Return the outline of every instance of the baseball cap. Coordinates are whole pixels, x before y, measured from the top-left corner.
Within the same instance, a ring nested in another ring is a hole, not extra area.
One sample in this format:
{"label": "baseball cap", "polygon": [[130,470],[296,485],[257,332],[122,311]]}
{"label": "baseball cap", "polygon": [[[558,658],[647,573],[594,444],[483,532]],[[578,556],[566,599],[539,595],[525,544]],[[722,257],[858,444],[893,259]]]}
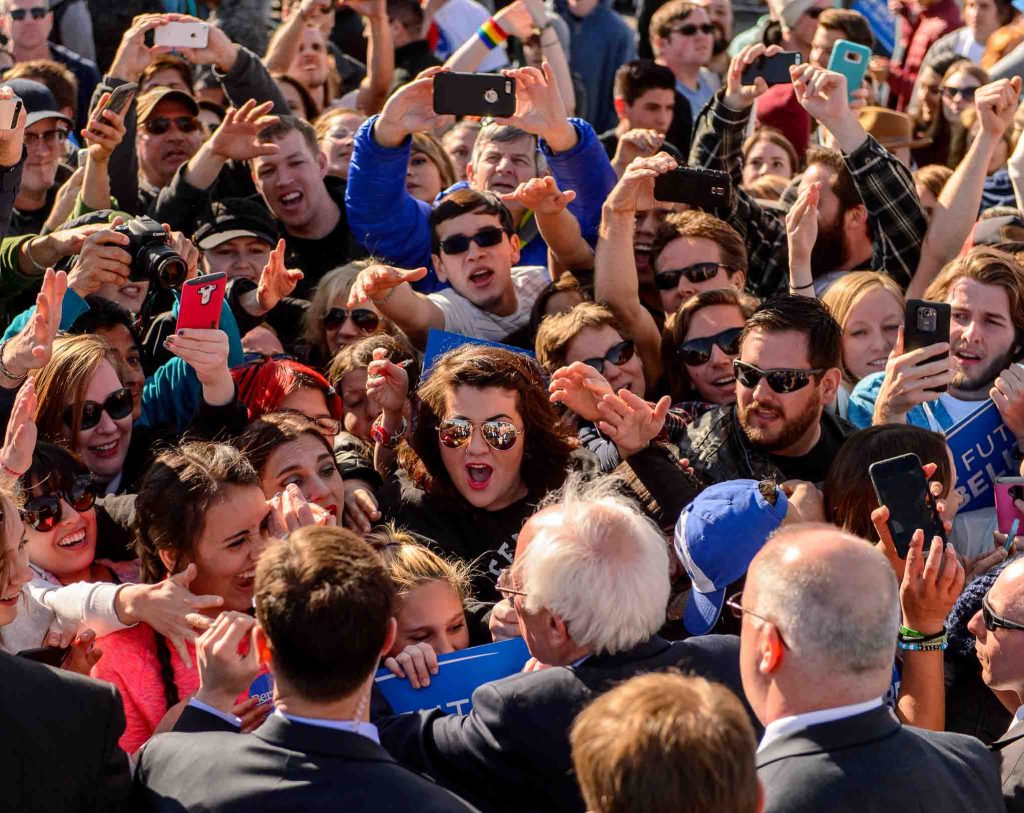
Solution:
{"label": "baseball cap", "polygon": [[259,238],[273,247],[277,242],[277,232],[275,223],[264,205],[253,200],[244,198],[226,198],[212,203],[208,213],[201,219],[193,237],[195,243],[200,250],[209,250],[237,237]]}
{"label": "baseball cap", "polygon": [[67,116],[59,111],[59,107],[51,91],[42,83],[32,80],[19,78],[4,82],[22,101],[26,114],[26,127],[31,126],[37,122],[45,119],[54,118],[66,122],[70,127],[74,122]]}
{"label": "baseball cap", "polygon": [[815,0],[789,0],[789,2],[784,2],[781,9],[781,17],[786,26],[791,29],[797,25],[800,17],[814,5]]}
{"label": "baseball cap", "polygon": [[195,99],[189,94],[182,90],[163,86],[159,86],[146,91],[137,100],[137,118],[140,123],[147,121],[152,114],[155,107],[162,101],[167,100],[180,102],[188,107],[194,116],[198,116],[199,108]]}
{"label": "baseball cap", "polygon": [[972,231],[964,247],[964,252],[975,246],[1000,246],[1004,244],[1024,241],[1024,218],[1019,214],[1009,214],[981,219],[973,226]]}
{"label": "baseball cap", "polygon": [[758,481],[746,479],[728,481],[713,485],[703,491],[684,509],[677,522],[674,535],[674,548],[693,584],[684,612],[684,625],[692,635],[704,635],[716,625],[724,604],[726,588],[745,574],[752,560],[770,536],[782,523],[788,511],[788,500],[782,489],[772,483],[776,497],[774,505],[763,496]]}

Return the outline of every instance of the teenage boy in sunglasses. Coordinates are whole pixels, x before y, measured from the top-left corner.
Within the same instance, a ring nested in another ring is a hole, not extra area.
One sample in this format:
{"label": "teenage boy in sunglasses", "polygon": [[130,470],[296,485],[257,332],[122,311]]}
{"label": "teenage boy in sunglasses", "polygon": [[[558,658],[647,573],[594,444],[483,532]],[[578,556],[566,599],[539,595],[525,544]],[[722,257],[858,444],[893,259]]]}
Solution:
{"label": "teenage boy in sunglasses", "polygon": [[719,87],[721,79],[706,67],[713,55],[714,37],[714,27],[704,7],[685,0],[671,0],[652,15],[650,27],[651,44],[657,62],[669,68],[674,74],[676,81],[676,91],[687,100],[694,120]]}
{"label": "teenage boy in sunglasses", "polygon": [[546,268],[538,266],[515,266],[520,256],[518,236],[514,233],[511,213],[494,194],[463,189],[446,197],[430,214],[433,264],[439,279],[450,284],[450,288],[426,295],[415,292],[409,284],[425,277],[426,269],[406,270],[379,265],[361,271],[351,289],[348,307],[353,308],[369,301],[398,326],[418,348],[425,347],[428,330],[433,328],[491,341],[500,341],[527,324],[533,304],[551,278]]}

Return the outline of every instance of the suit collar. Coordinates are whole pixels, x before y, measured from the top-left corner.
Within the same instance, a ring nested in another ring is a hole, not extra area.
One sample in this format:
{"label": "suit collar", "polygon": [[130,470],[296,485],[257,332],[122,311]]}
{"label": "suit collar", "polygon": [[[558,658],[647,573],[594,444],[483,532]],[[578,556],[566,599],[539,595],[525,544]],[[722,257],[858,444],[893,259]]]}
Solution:
{"label": "suit collar", "polygon": [[604,668],[612,668],[637,661],[659,656],[672,645],[666,640],[656,635],[628,650],[613,654],[596,654],[587,658],[578,668],[582,669],[591,667]]}
{"label": "suit collar", "polygon": [[351,732],[291,721],[279,714],[271,714],[263,724],[253,734],[272,745],[304,753],[312,753],[354,759],[393,762],[393,758],[380,746],[365,736]]}
{"label": "suit collar", "polygon": [[870,711],[850,717],[797,730],[782,735],[757,754],[756,763],[758,769],[786,758],[831,752],[853,746],[866,744],[884,739],[898,732],[901,726],[889,708],[884,705]]}

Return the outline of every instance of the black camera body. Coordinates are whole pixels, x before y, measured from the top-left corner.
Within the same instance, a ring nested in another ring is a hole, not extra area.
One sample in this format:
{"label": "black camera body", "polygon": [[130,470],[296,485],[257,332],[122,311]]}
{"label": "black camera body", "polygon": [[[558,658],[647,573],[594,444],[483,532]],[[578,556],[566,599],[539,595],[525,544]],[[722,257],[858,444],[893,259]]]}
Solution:
{"label": "black camera body", "polygon": [[126,235],[130,242],[124,248],[132,257],[130,279],[136,281],[148,280],[166,289],[179,287],[186,278],[188,271],[187,264],[183,258],[168,245],[168,236],[161,224],[149,217],[141,216],[114,228],[115,232]]}

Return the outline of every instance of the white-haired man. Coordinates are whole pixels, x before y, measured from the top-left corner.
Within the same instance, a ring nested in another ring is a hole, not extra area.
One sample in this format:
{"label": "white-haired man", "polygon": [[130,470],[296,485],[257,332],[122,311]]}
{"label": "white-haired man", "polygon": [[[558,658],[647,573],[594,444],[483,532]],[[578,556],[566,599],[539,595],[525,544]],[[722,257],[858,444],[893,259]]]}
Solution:
{"label": "white-haired man", "polygon": [[609,484],[582,488],[575,483],[522,527],[513,568],[503,573],[498,585],[517,613],[520,630],[534,659],[547,667],[486,684],[472,693],[473,710],[465,716],[446,716],[436,711],[378,721],[382,743],[400,761],[427,774],[482,809],[579,812],[586,810],[572,773],[569,732],[573,719],[589,699],[634,675],[673,667],[695,672],[739,691],[736,640],[716,635],[693,641],[670,643],[655,634],[664,622],[669,590],[667,547],[660,533],[631,503],[616,495]]}
{"label": "white-haired man", "polygon": [[752,560],[743,591],[726,602],[742,618],[740,656],[743,687],[748,700],[765,729],[757,754],[758,774],[765,792],[764,813],[797,813],[913,809],[933,811],[1002,811],[998,762],[977,739],[964,735],[934,732],[902,725],[882,700],[890,683],[900,620],[897,580],[883,555],[866,542],[829,525],[807,524],[779,532]]}

